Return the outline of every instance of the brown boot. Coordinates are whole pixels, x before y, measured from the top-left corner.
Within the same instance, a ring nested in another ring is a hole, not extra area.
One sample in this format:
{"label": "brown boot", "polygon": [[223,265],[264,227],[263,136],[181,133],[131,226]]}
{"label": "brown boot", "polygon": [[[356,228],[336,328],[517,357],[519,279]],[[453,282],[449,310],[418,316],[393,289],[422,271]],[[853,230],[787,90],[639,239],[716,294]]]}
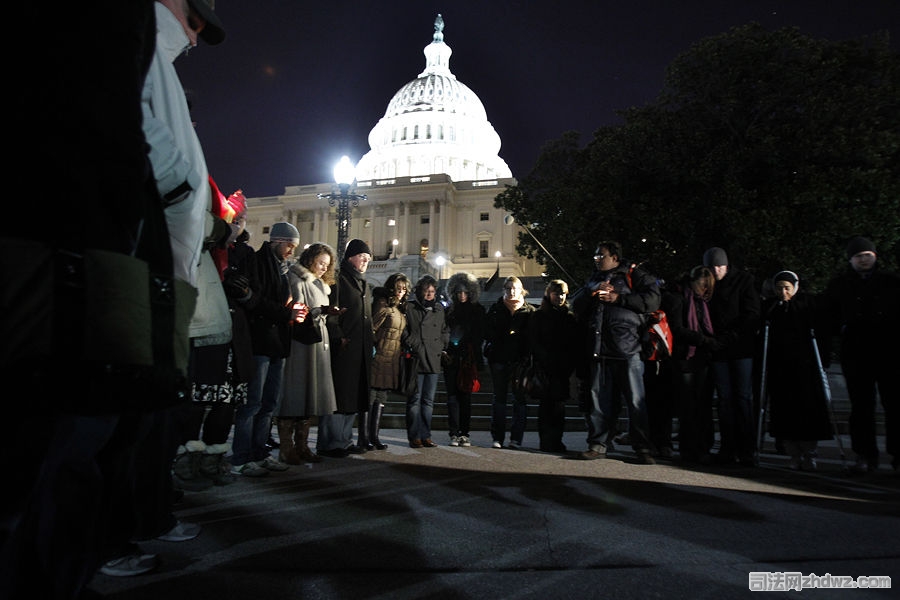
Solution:
{"label": "brown boot", "polygon": [[277,422],[279,441],[279,461],[287,464],[298,465],[303,463],[296,450],[294,439],[294,424],[297,419],[289,418],[278,418]]}
{"label": "brown boot", "polygon": [[295,445],[295,449],[297,454],[302,461],[317,463],[322,461],[322,457],[312,451],[308,445],[309,432],[311,424],[311,419],[306,418],[294,421]]}

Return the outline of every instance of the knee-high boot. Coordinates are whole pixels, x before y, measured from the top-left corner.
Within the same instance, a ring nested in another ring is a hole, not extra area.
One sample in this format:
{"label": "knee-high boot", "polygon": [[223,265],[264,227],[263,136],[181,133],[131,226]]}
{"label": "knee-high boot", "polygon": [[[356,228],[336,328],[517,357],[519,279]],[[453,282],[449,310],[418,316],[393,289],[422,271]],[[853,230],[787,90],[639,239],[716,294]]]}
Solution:
{"label": "knee-high boot", "polygon": [[299,457],[304,461],[316,463],[321,462],[322,458],[311,450],[308,445],[309,433],[312,419],[306,418],[294,421],[294,429],[295,449]]}
{"label": "knee-high boot", "polygon": [[368,450],[372,450],[374,448],[371,443],[368,437],[370,416],[370,412],[367,411],[358,413],[358,437],[357,444],[358,452],[364,452]]}
{"label": "knee-high boot", "polygon": [[369,442],[372,448],[379,450],[383,450],[387,448],[387,444],[381,443],[379,437],[380,429],[380,425],[384,404],[381,404],[378,400],[370,405],[369,416]]}
{"label": "knee-high boot", "polygon": [[279,461],[288,464],[299,465],[303,462],[298,455],[294,443],[294,422],[297,420],[293,418],[278,418],[277,423],[279,442]]}

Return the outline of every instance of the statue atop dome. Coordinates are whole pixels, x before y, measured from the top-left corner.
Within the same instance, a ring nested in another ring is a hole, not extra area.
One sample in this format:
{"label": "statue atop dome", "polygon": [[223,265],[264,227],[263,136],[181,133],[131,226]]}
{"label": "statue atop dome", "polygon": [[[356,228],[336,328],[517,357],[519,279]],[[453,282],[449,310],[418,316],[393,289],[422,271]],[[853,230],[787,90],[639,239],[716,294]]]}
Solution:
{"label": "statue atop dome", "polygon": [[434,30],[435,32],[433,38],[434,42],[443,42],[443,36],[444,22],[440,13],[439,13],[436,18],[434,22]]}

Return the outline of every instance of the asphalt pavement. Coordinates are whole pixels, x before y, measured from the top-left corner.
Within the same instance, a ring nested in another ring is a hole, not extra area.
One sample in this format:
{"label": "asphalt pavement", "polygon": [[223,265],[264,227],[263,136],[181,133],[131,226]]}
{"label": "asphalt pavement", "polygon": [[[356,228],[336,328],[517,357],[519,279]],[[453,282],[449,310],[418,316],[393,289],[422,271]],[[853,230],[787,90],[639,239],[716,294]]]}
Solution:
{"label": "asphalt pavement", "polygon": [[[877,472],[851,477],[835,440],[822,445],[817,472],[788,471],[787,458],[766,444],[759,468],[685,466],[677,461],[638,465],[630,449],[620,449],[603,460],[586,461],[575,458],[585,445],[585,432],[566,432],[567,455],[540,453],[532,422],[521,450],[492,449],[488,431],[473,432],[473,448],[449,447],[446,432],[435,432],[438,448],[409,449],[404,429],[382,431],[387,450],[292,467],[287,471],[186,495],[177,508],[178,518],[202,525],[200,537],[181,543],[155,541],[142,544],[145,551],[159,553],[163,561],[158,571],[125,579],[97,575],[90,588],[106,597],[133,600],[226,599],[423,599],[427,600],[721,598],[748,597],[756,589],[805,589],[812,598],[896,598],[896,591],[885,588],[900,572],[900,477],[885,461]],[[864,591],[820,588],[840,585],[879,587]]]}

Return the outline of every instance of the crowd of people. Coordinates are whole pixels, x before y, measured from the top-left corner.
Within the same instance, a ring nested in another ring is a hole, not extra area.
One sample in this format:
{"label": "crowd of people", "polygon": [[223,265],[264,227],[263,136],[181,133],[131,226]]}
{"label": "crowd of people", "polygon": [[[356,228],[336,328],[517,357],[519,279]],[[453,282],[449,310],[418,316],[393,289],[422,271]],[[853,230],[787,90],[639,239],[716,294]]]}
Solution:
{"label": "crowd of people", "polygon": [[[616,426],[623,406],[629,415],[627,437],[639,464],[680,456],[684,462],[755,465],[758,459],[756,412],[761,404],[770,409],[769,430],[796,469],[816,469],[816,443],[833,435],[820,376],[832,356],[831,339],[840,338],[839,355],[851,401],[850,434],[856,472],[874,471],[881,464],[875,422],[877,396],[884,407],[887,452],[899,469],[898,382],[889,372],[890,347],[899,335],[900,277],[879,269],[873,242],[854,236],[846,248],[849,268],[816,297],[803,292],[798,270],[782,270],[769,278],[766,296],[748,272],[735,268],[722,248],[709,248],[698,265],[670,284],[628,260],[617,241],[598,243],[592,277],[569,296],[569,281],[550,280],[536,308],[518,277],[505,278],[502,296],[487,308],[480,303],[480,282],[470,273],[454,273],[445,284],[426,274],[413,284],[400,272],[376,289],[366,279],[373,252],[358,238],[337,250],[320,241],[303,247],[295,225],[276,222],[257,251],[250,247],[243,194],[223,195],[208,171],[191,110],[172,63],[201,40],[212,46],[224,40],[224,28],[207,0],[143,0],[52,8],[22,6],[20,22],[40,23],[73,52],[54,55],[53,73],[75,73],[61,96],[56,79],[13,72],[22,122],[47,121],[54,135],[39,139],[31,130],[13,132],[13,144],[45,171],[64,179],[77,204],[67,219],[50,220],[27,202],[11,206],[15,223],[43,224],[2,238],[5,293],[3,374],[27,387],[30,401],[10,403],[16,425],[3,437],[4,455],[14,468],[3,503],[0,589],[4,598],[77,598],[96,573],[127,577],[155,570],[160,558],[141,549],[144,539],[184,542],[201,534],[200,526],[176,519],[174,508],[182,494],[285,471],[293,465],[387,449],[379,433],[386,395],[401,388],[401,359],[409,354],[416,369],[414,391],[405,390],[407,439],[411,448],[435,448],[432,420],[441,374],[445,382],[450,446],[471,447],[472,399],[485,372],[492,380],[491,447],[518,449],[525,444],[529,396],[518,375],[526,359],[543,368],[550,385],[538,402],[539,450],[564,454],[565,405],[576,401],[584,417],[587,447],[576,455],[585,460],[603,459],[621,441]],[[641,352],[646,315],[661,308],[668,314],[675,342],[670,358],[651,364]],[[713,408],[717,411],[721,446],[714,456]],[[84,139],[104,140],[92,154],[80,147]],[[277,456],[269,443],[274,422],[278,432]],[[754,387],[764,372],[767,384],[760,394]],[[315,452],[309,445],[315,423]]]}

